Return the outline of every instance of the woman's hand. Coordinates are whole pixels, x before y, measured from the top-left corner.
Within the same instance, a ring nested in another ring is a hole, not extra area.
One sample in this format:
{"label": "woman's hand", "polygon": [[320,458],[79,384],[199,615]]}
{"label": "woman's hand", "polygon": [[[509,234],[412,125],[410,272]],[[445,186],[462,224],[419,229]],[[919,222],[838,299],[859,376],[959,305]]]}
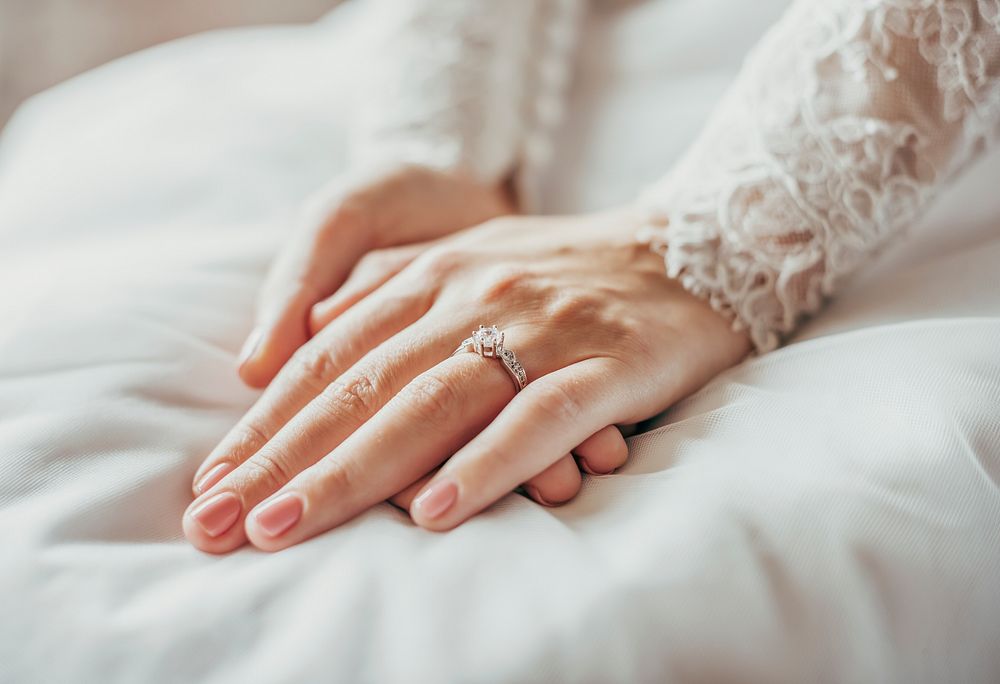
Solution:
{"label": "woman's hand", "polygon": [[307,203],[302,226],[274,263],[259,297],[256,326],[244,345],[239,371],[242,380],[253,387],[265,387],[295,351],[322,326],[398,272],[436,238],[513,211],[512,198],[503,187],[485,187],[461,176],[417,166],[406,166],[338,179]]}
{"label": "woman's hand", "polygon": [[[561,501],[572,497],[581,484],[571,451],[586,457],[592,471],[608,472],[624,462],[625,452],[617,426],[647,419],[695,390],[750,351],[750,340],[702,301],[665,276],[662,259],[634,240],[635,221],[628,211],[593,216],[561,218],[511,217],[496,219],[440,242],[347,310],[300,349],[252,409],[205,461],[196,478],[196,498],[182,520],[190,542],[209,552],[227,552],[249,541],[265,551],[282,549],[337,526],[389,497],[408,508],[415,523],[432,530],[451,529],[524,483],[542,484]],[[499,360],[451,351],[480,324],[495,324],[506,332],[505,346],[514,351],[527,372],[528,385],[518,394]]]}

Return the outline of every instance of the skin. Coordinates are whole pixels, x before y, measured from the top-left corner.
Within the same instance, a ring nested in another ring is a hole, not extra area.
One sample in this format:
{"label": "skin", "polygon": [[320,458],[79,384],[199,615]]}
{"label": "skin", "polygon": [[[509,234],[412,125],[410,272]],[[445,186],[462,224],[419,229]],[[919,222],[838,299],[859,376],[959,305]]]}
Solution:
{"label": "skin", "polygon": [[[242,351],[239,373],[244,382],[253,388],[266,388],[295,351],[335,318],[397,274],[417,256],[451,234],[493,218],[514,213],[517,199],[510,185],[482,185],[461,174],[445,172],[415,165],[403,165],[350,176],[320,190],[306,204],[301,228],[275,261],[261,290],[257,311],[257,322]],[[574,451],[578,469],[591,474],[608,474],[623,463],[628,451],[620,432],[608,429],[579,445]],[[574,459],[567,458],[549,471],[523,484],[523,492],[542,505],[560,505],[574,496],[580,485],[579,474],[571,468]],[[247,444],[261,445],[245,432],[258,426],[244,420],[215,451],[247,448]],[[200,495],[199,484],[211,470],[217,478],[219,461],[211,456],[197,472],[193,492]],[[269,412],[261,426],[265,432],[274,433],[285,423],[279,410]],[[409,488],[388,501],[408,510],[414,489]]]}
{"label": "skin", "polygon": [[[184,532],[196,548],[222,554],[248,543],[267,551],[281,550],[346,522],[386,499],[408,510],[415,524],[437,532],[454,528],[523,484],[531,497],[551,504],[571,499],[580,488],[580,467],[602,474],[623,465],[628,453],[618,426],[635,424],[660,412],[743,358],[751,348],[747,336],[664,274],[662,259],[634,240],[637,218],[627,209],[600,214],[563,217],[502,216],[421,244],[373,249],[363,261],[395,265],[356,276],[363,294],[346,297],[339,291],[309,306],[311,339],[298,345],[254,407],[202,464],[195,481],[216,469],[222,476],[202,490],[183,517]],[[456,345],[481,323],[498,325],[528,373],[529,385],[518,394],[499,361],[468,353],[451,356]],[[193,514],[222,499],[237,507],[232,523],[208,533]],[[291,524],[273,535],[261,521],[279,507],[297,511]],[[353,276],[344,276],[339,285],[347,288]]]}
{"label": "skin", "polygon": [[461,176],[415,166],[401,166],[340,179],[315,194],[304,207],[300,230],[296,231],[273,265],[259,295],[256,324],[243,349],[239,373],[244,382],[254,388],[267,387],[291,356],[320,328],[385,281],[436,240],[454,232],[515,211],[515,199],[508,188],[484,186]]}

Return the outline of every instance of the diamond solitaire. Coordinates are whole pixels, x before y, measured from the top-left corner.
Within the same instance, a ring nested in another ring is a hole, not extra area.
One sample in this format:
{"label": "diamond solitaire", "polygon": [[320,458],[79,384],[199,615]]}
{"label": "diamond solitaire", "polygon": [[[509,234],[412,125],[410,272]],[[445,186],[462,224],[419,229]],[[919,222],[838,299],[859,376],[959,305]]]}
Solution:
{"label": "diamond solitaire", "polygon": [[527,383],[527,377],[525,369],[517,359],[513,351],[504,347],[504,332],[494,325],[489,327],[480,325],[478,329],[472,332],[472,336],[463,341],[452,355],[464,352],[474,352],[485,358],[497,358],[514,382],[516,391],[523,389]]}
{"label": "diamond solitaire", "polygon": [[480,325],[478,330],[474,331],[472,335],[473,344],[476,352],[485,357],[493,357],[498,355],[502,351],[503,347],[504,333],[499,330],[496,325],[488,327]]}

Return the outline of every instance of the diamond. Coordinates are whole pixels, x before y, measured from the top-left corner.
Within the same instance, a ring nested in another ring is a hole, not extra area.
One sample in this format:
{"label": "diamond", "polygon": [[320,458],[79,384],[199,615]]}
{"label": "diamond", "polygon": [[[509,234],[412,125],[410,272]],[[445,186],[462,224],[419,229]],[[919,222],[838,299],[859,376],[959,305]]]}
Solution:
{"label": "diamond", "polygon": [[477,352],[485,356],[492,356],[502,351],[503,337],[503,333],[495,326],[486,327],[481,325],[478,330],[474,331],[472,337]]}
{"label": "diamond", "polygon": [[495,326],[488,327],[480,326],[479,329],[473,332],[473,337],[482,344],[492,344],[494,341],[499,339],[500,333],[499,329]]}

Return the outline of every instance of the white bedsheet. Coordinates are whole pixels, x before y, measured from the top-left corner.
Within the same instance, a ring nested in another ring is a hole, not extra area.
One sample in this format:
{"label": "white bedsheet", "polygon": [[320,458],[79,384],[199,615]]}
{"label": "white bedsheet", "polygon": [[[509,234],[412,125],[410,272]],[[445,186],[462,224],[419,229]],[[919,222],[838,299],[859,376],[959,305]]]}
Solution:
{"label": "white bedsheet", "polygon": [[[0,682],[517,682],[1000,682],[1000,274],[1000,160],[994,154],[962,181],[905,244],[875,264],[789,346],[727,372],[631,442],[631,461],[618,475],[588,479],[580,496],[568,506],[548,510],[514,494],[453,533],[428,534],[386,503],[329,534],[273,556],[246,549],[223,558],[201,554],[183,542],[179,523],[196,465],[254,398],[234,376],[234,355],[249,327],[255,290],[302,197],[343,168],[342,122],[358,67],[359,9],[345,6],[315,27],[238,30],[185,40],[117,62],[38,97],[22,111],[0,142]],[[546,198],[551,211],[584,210],[623,201],[680,153],[737,67],[740,57],[785,4],[782,0],[665,0],[605,9],[594,19]],[[725,30],[709,29],[720,16],[729,16]]]}

